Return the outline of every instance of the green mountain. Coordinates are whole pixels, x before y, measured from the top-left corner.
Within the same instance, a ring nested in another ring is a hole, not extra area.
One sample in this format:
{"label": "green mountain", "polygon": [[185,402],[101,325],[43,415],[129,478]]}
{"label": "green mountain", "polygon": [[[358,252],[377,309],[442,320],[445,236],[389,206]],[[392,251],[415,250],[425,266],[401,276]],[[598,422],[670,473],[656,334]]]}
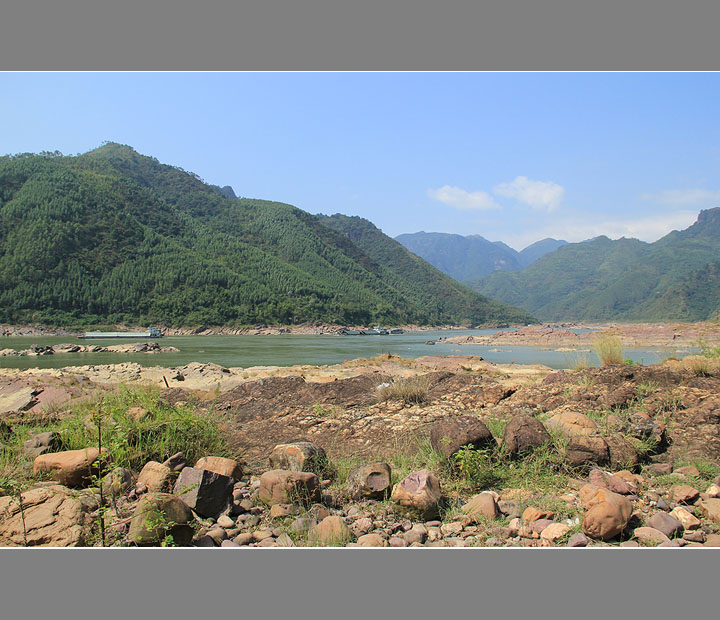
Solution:
{"label": "green mountain", "polygon": [[0,157],[0,322],[78,325],[108,323],[186,325],[234,325],[264,322],[290,324],[316,320],[354,324],[451,323],[532,320],[527,313],[490,301],[464,287],[439,280],[435,269],[426,263],[382,265],[342,233],[322,223],[322,219],[283,203],[234,198],[232,188],[207,185],[196,175],[140,154],[128,146],[111,143],[74,158],[56,153],[28,154]]}
{"label": "green mountain", "polygon": [[491,242],[479,235],[464,236],[455,234],[424,232],[402,234],[394,238],[409,250],[424,259],[443,272],[461,282],[473,280],[495,272],[517,271],[529,265],[542,256],[568,243],[549,238],[536,242],[519,252],[502,242]]}
{"label": "green mountain", "polygon": [[544,320],[703,320],[714,316],[720,309],[720,284],[718,280],[718,257],[720,253],[720,207],[700,212],[697,222],[684,231],[674,231],[654,243],[646,243],[633,239],[610,240],[606,237],[598,237],[589,241],[566,245],[543,257],[522,271],[510,273],[496,273],[469,283],[472,288],[484,294],[527,310]]}

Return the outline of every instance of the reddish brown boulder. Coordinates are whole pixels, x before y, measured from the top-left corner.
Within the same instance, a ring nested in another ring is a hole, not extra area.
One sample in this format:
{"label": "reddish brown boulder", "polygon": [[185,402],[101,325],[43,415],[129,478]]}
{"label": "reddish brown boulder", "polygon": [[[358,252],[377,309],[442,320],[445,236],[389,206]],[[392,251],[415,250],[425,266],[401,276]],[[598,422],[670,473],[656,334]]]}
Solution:
{"label": "reddish brown boulder", "polygon": [[439,514],[439,508],[442,497],[440,485],[438,480],[433,473],[427,470],[422,470],[411,474],[394,486],[391,497],[400,511],[419,516],[426,520],[436,518]]}
{"label": "reddish brown boulder", "polygon": [[232,459],[216,456],[206,456],[198,460],[194,467],[198,469],[203,469],[214,472],[218,474],[232,478],[239,481],[243,475],[243,470],[241,464]]}
{"label": "reddish brown boulder", "polygon": [[450,457],[462,447],[467,445],[477,449],[494,448],[496,443],[488,428],[480,419],[469,416],[456,416],[441,420],[434,425],[430,432],[430,440],[434,449],[445,456]]}
{"label": "reddish brown boulder", "polygon": [[631,471],[636,471],[639,464],[639,456],[635,447],[628,441],[620,435],[611,435],[604,438],[608,448],[609,454],[609,462],[610,466],[613,470],[622,469],[627,469]]}
{"label": "reddish brown boulder", "polygon": [[598,427],[595,421],[583,414],[570,411],[565,411],[554,415],[544,423],[547,429],[555,429],[568,436],[587,436],[596,434],[598,431]]}
{"label": "reddish brown boulder", "polygon": [[140,501],[131,520],[128,537],[130,541],[138,545],[149,546],[165,544],[186,545],[192,540],[193,530],[189,524],[192,520],[192,513],[186,504],[177,496],[165,493],[151,493],[144,496]]}
{"label": "reddish brown boulder", "polygon": [[324,449],[310,442],[301,441],[284,444],[280,444],[274,447],[269,457],[270,467],[275,470],[284,470],[304,472],[311,472],[319,474],[323,472],[327,465],[327,456]]}
{"label": "reddish brown boulder", "polygon": [[82,504],[68,488],[58,485],[34,488],[22,493],[25,528],[18,500],[14,496],[0,497],[0,546],[25,546],[24,530],[27,534],[27,546],[60,547],[72,547],[85,546],[86,534],[86,514]]}
{"label": "reddish brown boulder", "polygon": [[387,497],[391,491],[391,470],[389,464],[382,462],[376,462],[357,468],[350,473],[347,480],[347,486],[349,494],[355,499],[365,498],[374,499],[383,499]]}
{"label": "reddish brown boulder", "polygon": [[692,504],[699,498],[700,494],[698,490],[688,485],[677,485],[672,487],[671,492],[672,499],[679,504]]}
{"label": "reddish brown boulder", "polygon": [[572,436],[568,441],[566,448],[566,458],[569,465],[575,467],[579,467],[586,466],[591,464],[604,465],[609,462],[609,454],[608,445],[602,437],[598,436]]}
{"label": "reddish brown boulder", "polygon": [[701,513],[713,523],[716,525],[720,525],[720,499],[714,498],[708,498],[700,501],[698,505]]}
{"label": "reddish brown boulder", "polygon": [[[93,465],[98,459],[100,453],[97,448],[92,447],[84,449],[43,454],[35,458],[33,466],[33,475],[47,472],[51,473],[53,479],[63,485],[70,487],[77,487],[87,485],[90,481],[92,474],[97,472]],[[107,449],[103,448],[103,453],[107,453]]]}
{"label": "reddish brown boulder", "polygon": [[588,478],[589,483],[595,486],[605,488],[616,493],[623,495],[629,495],[637,492],[637,487],[632,485],[621,477],[604,472],[598,469],[594,469],[590,471]]}
{"label": "reddish brown boulder", "polygon": [[137,485],[143,484],[149,493],[159,493],[168,492],[171,488],[174,478],[173,472],[166,466],[160,463],[153,461],[149,461],[143,468],[140,473],[137,480]]}
{"label": "reddish brown boulder", "polygon": [[474,519],[481,517],[493,520],[499,518],[500,514],[495,496],[491,493],[487,492],[482,492],[471,497],[467,503],[462,506],[461,511]]}
{"label": "reddish brown boulder", "polygon": [[503,447],[510,455],[517,456],[523,455],[551,441],[551,437],[540,421],[533,417],[523,414],[519,414],[514,416],[506,426],[503,441]]}
{"label": "reddish brown boulder", "polygon": [[629,499],[605,489],[595,487],[591,485],[581,488],[581,498],[587,511],[583,519],[582,527],[585,534],[594,539],[609,540],[620,534],[627,526],[632,513],[632,506]]}
{"label": "reddish brown boulder", "polygon": [[306,503],[319,502],[321,498],[320,481],[315,473],[284,470],[272,470],[262,474],[260,478],[260,485],[257,499],[270,505],[277,504]]}

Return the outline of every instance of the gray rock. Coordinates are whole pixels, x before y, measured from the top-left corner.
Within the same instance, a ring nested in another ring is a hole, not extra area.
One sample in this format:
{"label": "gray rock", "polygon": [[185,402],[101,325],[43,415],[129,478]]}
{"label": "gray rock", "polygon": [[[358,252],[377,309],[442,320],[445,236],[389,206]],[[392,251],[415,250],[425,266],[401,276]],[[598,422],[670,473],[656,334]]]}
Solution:
{"label": "gray rock", "polygon": [[681,534],[684,528],[681,522],[668,514],[662,512],[658,512],[651,517],[647,522],[648,526],[660,531],[669,538]]}

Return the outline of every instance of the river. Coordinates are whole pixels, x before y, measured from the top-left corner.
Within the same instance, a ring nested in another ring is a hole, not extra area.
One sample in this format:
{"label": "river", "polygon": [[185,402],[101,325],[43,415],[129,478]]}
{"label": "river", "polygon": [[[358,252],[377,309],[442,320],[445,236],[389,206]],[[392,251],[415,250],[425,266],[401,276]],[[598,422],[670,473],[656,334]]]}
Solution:
{"label": "river", "polygon": [[[586,359],[590,365],[598,365],[598,359],[593,352],[559,352],[543,347],[491,345],[425,344],[441,337],[492,334],[498,329],[484,330],[447,330],[408,332],[398,335],[372,336],[305,335],[223,336],[171,336],[157,340],[161,345],[176,347],[180,352],[151,354],[75,353],[20,357],[14,356],[0,357],[0,368],[60,368],[70,366],[112,364],[130,361],[146,366],[179,367],[193,361],[205,363],[212,362],[225,367],[288,366],[299,364],[319,365],[334,364],[350,359],[374,357],[384,353],[391,353],[408,359],[428,355],[477,355],[496,363],[543,364],[553,368],[572,368],[581,359]],[[0,339],[0,348],[27,349],[31,344],[48,345],[66,343],[110,345],[128,342],[145,342],[141,339],[82,340],[66,337],[37,337],[4,337]],[[691,349],[684,348],[681,353],[676,349],[643,348],[639,349],[625,349],[624,356],[637,362],[651,364],[660,362],[670,355],[683,356]]]}

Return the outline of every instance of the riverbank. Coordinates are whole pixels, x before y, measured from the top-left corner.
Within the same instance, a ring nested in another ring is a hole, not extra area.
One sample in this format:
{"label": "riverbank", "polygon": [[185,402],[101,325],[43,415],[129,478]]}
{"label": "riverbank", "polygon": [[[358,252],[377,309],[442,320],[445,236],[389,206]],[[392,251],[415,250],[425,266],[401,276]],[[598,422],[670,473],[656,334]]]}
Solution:
{"label": "riverbank", "polygon": [[[143,368],[136,364],[0,371],[0,427],[4,472],[21,483],[29,531],[24,532],[18,503],[11,489],[0,490],[0,545],[28,545],[80,546],[101,544],[97,520],[104,514],[108,545],[251,546],[546,546],[717,546],[720,539],[720,479],[720,367],[711,360],[701,369],[689,359],[649,367],[620,365],[574,371],[553,371],[547,367],[493,364],[473,356],[427,356],[413,360],[388,355],[325,366],[231,368],[195,363],[179,368]],[[81,476],[70,451],[96,445],[97,431],[91,411],[105,417],[103,436],[115,472],[104,497],[113,499],[101,512],[96,488]],[[181,528],[161,533],[144,527],[148,502],[156,502]],[[142,453],[132,448],[142,435]],[[184,492],[200,484],[204,492]],[[469,442],[475,450],[460,449]]]}
{"label": "riverbank", "polygon": [[[230,336],[251,335],[311,335],[338,334],[344,329],[367,330],[373,327],[369,325],[349,325],[313,323],[297,325],[270,325],[262,324],[239,327],[217,326],[158,327],[164,336],[213,336],[226,335]],[[79,337],[87,330],[35,325],[29,326],[0,325],[0,337],[51,336],[60,336]],[[490,323],[492,324],[469,326],[448,325],[430,326],[412,324],[397,326],[384,326],[393,328],[398,327],[408,332],[418,332],[442,330],[483,329],[501,328],[512,327],[507,324]],[[110,331],[133,331],[147,328],[144,326],[104,325],[92,327]]]}
{"label": "riverbank", "polygon": [[509,346],[507,345],[550,347],[590,347],[596,338],[604,336],[615,336],[619,338],[623,346],[639,348],[644,347],[698,347],[701,340],[710,343],[720,342],[720,322],[701,322],[699,323],[577,323],[547,324],[539,326],[528,326],[512,331],[502,331],[489,335],[450,337],[441,339],[446,343],[464,345]]}

